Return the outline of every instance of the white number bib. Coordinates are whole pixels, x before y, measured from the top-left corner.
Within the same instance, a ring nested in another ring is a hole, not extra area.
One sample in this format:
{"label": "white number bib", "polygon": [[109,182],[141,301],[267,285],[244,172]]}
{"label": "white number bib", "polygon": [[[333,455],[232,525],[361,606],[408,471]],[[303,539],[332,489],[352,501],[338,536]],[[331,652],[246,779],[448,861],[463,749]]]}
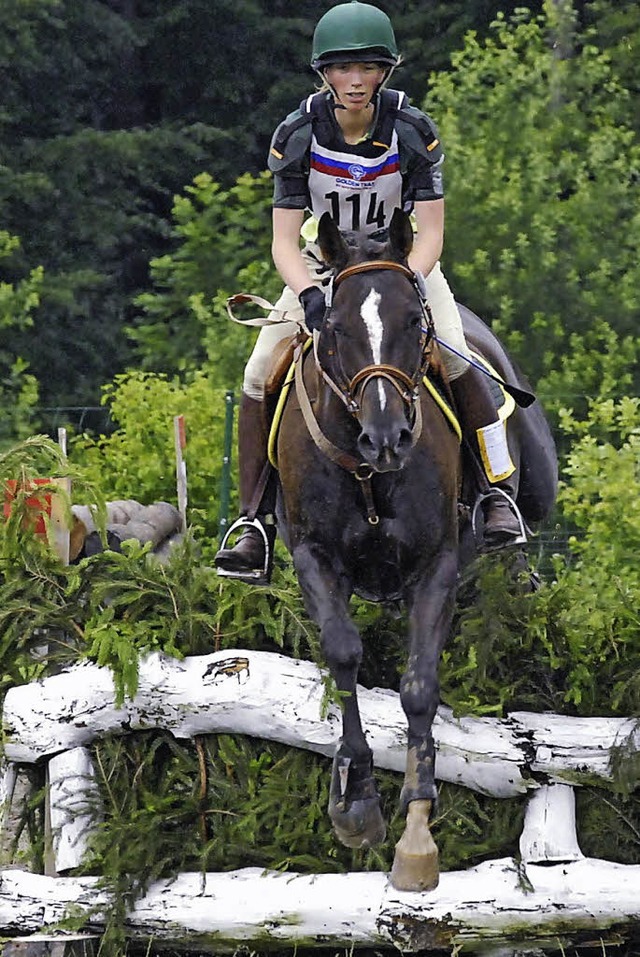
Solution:
{"label": "white number bib", "polygon": [[394,129],[390,148],[376,158],[367,158],[328,149],[318,144],[314,134],[311,138],[309,188],[313,213],[317,220],[327,210],[341,230],[373,233],[388,227],[394,208],[402,206],[402,180],[400,169],[397,134]]}

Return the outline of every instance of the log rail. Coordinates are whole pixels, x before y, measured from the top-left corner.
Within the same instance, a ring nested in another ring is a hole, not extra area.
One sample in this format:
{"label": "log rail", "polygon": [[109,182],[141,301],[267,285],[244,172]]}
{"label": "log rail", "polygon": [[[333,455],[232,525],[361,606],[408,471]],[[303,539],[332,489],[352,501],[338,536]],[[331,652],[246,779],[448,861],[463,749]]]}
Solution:
{"label": "log rail", "polygon": [[[495,797],[528,796],[519,860],[494,860],[468,870],[443,874],[437,891],[422,895],[396,892],[382,873],[302,876],[246,869],[225,874],[182,874],[174,881],[157,882],[133,907],[128,922],[133,936],[213,952],[234,949],[240,943],[263,949],[276,946],[391,946],[407,952],[453,947],[456,952],[496,945],[495,953],[532,953],[580,939],[640,940],[640,866],[585,859],[576,835],[574,787],[589,784],[615,788],[615,767],[640,750],[640,722],[634,719],[584,718],[516,712],[503,719],[457,717],[441,706],[434,727],[438,756],[437,777]],[[51,876],[28,874],[14,868],[0,872],[0,932],[30,934],[61,919],[70,902],[92,914],[89,927],[101,931],[100,906],[108,906],[108,895],[97,890],[95,878],[62,877],[82,861],[93,822],[85,810],[96,787],[88,745],[95,739],[136,730],[167,729],[179,739],[220,732],[258,736],[327,755],[332,754],[340,729],[340,713],[333,707],[322,720],[323,678],[315,665],[275,654],[237,649],[179,661],[154,653],[141,662],[139,690],[134,699],[117,708],[111,672],[88,663],[7,693],[3,713],[5,767],[0,781],[6,830],[25,765],[47,761],[54,859]],[[397,694],[384,690],[359,688],[360,707],[376,766],[404,772],[406,724]],[[625,774],[626,787],[640,785]]]}

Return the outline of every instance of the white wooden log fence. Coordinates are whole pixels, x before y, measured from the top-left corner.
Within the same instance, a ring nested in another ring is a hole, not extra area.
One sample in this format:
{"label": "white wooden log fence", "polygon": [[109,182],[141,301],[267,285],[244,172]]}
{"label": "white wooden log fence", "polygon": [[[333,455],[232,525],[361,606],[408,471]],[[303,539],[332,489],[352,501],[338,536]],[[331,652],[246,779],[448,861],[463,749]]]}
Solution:
{"label": "white wooden log fence", "polygon": [[[577,718],[516,712],[503,719],[455,717],[441,706],[434,727],[438,752],[437,777],[500,798],[529,794],[518,860],[495,860],[465,871],[443,873],[439,887],[429,894],[396,892],[383,873],[304,875],[267,873],[253,868],[219,874],[181,874],[176,880],[156,882],[132,909],[127,923],[133,937],[217,952],[237,946],[391,946],[407,952],[449,947],[456,953],[496,945],[495,954],[537,953],[583,935],[601,940],[640,939],[640,866],[585,859],[576,834],[574,786],[587,784],[612,785],[612,757],[640,751],[640,722],[634,719]],[[230,650],[180,661],[152,653],[141,665],[139,689],[134,699],[117,708],[111,672],[89,664],[8,692],[3,711],[5,767],[0,785],[6,825],[11,813],[11,799],[22,766],[47,760],[56,877],[37,875],[11,868],[0,872],[0,933],[33,933],[60,920],[70,904],[91,914],[90,927],[99,932],[104,918],[94,909],[108,906],[107,893],[96,890],[97,879],[59,876],[81,863],[94,819],[86,809],[96,804],[97,789],[88,744],[104,736],[162,727],[184,740],[199,734],[226,732],[249,734],[330,755],[340,734],[340,716],[335,707],[321,720],[323,685],[315,665],[266,652]],[[385,690],[360,688],[360,708],[377,767],[404,771],[406,725],[397,694]]]}

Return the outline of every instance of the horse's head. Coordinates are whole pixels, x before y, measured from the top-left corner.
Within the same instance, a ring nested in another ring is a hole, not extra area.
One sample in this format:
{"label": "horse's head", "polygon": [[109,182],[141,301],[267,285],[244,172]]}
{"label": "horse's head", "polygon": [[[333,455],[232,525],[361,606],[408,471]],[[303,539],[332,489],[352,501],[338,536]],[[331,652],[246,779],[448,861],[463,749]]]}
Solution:
{"label": "horse's head", "polygon": [[418,437],[421,425],[417,390],[424,364],[424,309],[414,276],[406,262],[412,246],[413,235],[409,216],[396,209],[390,224],[388,241],[384,244],[356,235],[344,238],[329,215],[324,213],[319,224],[318,241],[324,258],[334,271],[331,307],[320,334],[318,345],[318,360],[325,377],[339,394],[359,424],[358,448],[364,462],[377,472],[401,469]]}

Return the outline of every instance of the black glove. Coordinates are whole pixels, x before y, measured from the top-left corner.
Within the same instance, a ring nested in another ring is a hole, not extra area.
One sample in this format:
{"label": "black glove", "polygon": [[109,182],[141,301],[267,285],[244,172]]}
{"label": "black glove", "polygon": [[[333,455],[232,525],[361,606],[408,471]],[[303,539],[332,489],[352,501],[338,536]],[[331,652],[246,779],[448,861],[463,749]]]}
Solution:
{"label": "black glove", "polygon": [[324,293],[319,287],[313,285],[304,289],[300,294],[298,298],[303,308],[306,327],[310,333],[321,327],[326,311],[326,303]]}

